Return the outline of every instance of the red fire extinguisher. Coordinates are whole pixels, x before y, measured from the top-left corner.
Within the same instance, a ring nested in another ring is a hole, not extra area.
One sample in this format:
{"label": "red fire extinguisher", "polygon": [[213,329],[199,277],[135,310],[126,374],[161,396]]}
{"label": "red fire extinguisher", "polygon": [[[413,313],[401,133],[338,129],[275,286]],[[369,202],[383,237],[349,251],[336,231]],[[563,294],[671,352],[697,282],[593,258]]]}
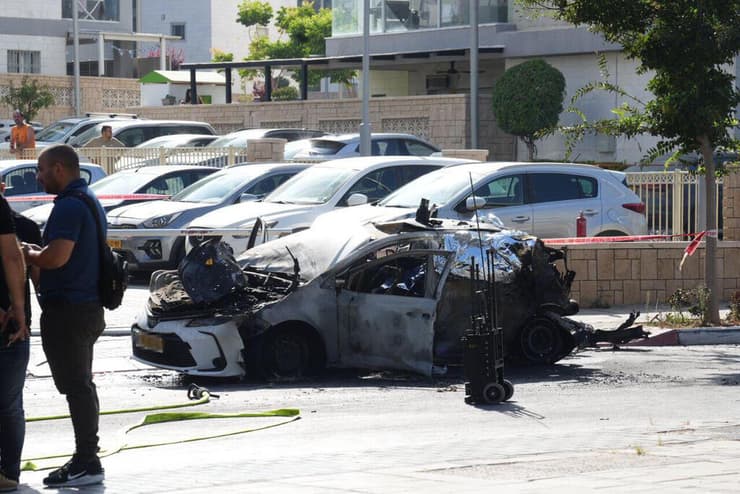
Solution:
{"label": "red fire extinguisher", "polygon": [[577,237],[587,237],[587,220],[584,215],[583,211],[580,211],[579,215],[576,220],[576,233]]}

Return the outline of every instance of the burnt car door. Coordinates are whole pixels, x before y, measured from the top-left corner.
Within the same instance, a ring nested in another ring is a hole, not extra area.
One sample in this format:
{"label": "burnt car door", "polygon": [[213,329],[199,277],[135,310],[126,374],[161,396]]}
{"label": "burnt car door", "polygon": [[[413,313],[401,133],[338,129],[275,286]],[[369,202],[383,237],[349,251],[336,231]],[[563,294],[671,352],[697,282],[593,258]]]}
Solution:
{"label": "burnt car door", "polygon": [[337,275],[337,316],[339,360],[341,366],[380,369],[410,370],[430,375],[432,370],[435,318],[442,285],[447,275],[452,252],[412,248],[410,244],[389,246],[375,251]]}

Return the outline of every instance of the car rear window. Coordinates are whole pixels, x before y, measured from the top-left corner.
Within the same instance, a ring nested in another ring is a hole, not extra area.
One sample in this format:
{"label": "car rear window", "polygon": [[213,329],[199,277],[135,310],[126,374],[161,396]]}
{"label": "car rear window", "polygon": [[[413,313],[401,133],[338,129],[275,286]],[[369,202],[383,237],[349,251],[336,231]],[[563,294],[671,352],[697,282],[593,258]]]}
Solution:
{"label": "car rear window", "polygon": [[329,140],[322,140],[312,140],[311,145],[310,153],[313,155],[333,155],[338,153],[346,144],[340,142]]}
{"label": "car rear window", "polygon": [[590,198],[594,198],[598,196],[598,184],[597,180],[591,177],[561,173],[535,173],[530,175],[530,188],[532,196],[529,202],[539,203]]}

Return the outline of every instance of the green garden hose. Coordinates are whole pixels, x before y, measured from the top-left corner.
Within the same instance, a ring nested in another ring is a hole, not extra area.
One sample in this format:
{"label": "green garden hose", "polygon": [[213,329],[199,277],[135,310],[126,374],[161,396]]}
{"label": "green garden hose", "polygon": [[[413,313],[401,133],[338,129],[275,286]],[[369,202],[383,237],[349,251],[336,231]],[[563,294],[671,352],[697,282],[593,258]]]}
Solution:
{"label": "green garden hose", "polygon": [[[145,415],[141,421],[126,427],[119,433],[120,437],[116,446],[100,452],[100,457],[106,457],[127,450],[185,443],[225,437],[276,427],[298,420],[300,416],[300,410],[288,408],[258,412],[228,413],[187,412],[163,412]],[[135,445],[127,445],[124,438],[129,432],[145,426],[177,421],[228,418],[254,418],[257,417],[291,417],[283,422],[261,427],[245,429],[212,435],[194,437],[170,441]],[[192,400],[184,403],[129,409],[124,409],[100,412],[100,415],[108,415],[132,413],[179,408],[202,405],[209,402],[211,397],[219,397],[211,394],[206,388],[191,384],[188,390],[188,397]],[[70,457],[70,453],[40,457],[22,459],[22,470],[27,471],[45,470],[55,468],[60,465],[47,465],[39,466],[34,462]],[[55,420],[66,418],[70,415],[55,415],[53,416],[26,418],[26,422],[35,422]]]}

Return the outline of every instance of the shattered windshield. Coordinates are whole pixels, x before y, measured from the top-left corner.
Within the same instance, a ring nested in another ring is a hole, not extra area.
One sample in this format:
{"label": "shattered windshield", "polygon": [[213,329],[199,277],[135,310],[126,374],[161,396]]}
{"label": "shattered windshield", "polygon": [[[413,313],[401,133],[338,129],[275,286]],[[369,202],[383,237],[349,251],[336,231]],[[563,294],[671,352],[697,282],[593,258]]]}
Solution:
{"label": "shattered windshield", "polygon": [[357,174],[357,170],[332,167],[314,167],[300,173],[281,186],[265,198],[265,202],[300,204],[323,204],[330,200],[347,181]]}
{"label": "shattered windshield", "polygon": [[447,204],[465,190],[470,190],[471,172],[473,183],[477,182],[482,174],[473,172],[467,167],[451,167],[441,169],[424,175],[397,190],[379,202],[378,206],[413,208],[417,208],[422,198],[428,199],[430,203],[441,207]]}

